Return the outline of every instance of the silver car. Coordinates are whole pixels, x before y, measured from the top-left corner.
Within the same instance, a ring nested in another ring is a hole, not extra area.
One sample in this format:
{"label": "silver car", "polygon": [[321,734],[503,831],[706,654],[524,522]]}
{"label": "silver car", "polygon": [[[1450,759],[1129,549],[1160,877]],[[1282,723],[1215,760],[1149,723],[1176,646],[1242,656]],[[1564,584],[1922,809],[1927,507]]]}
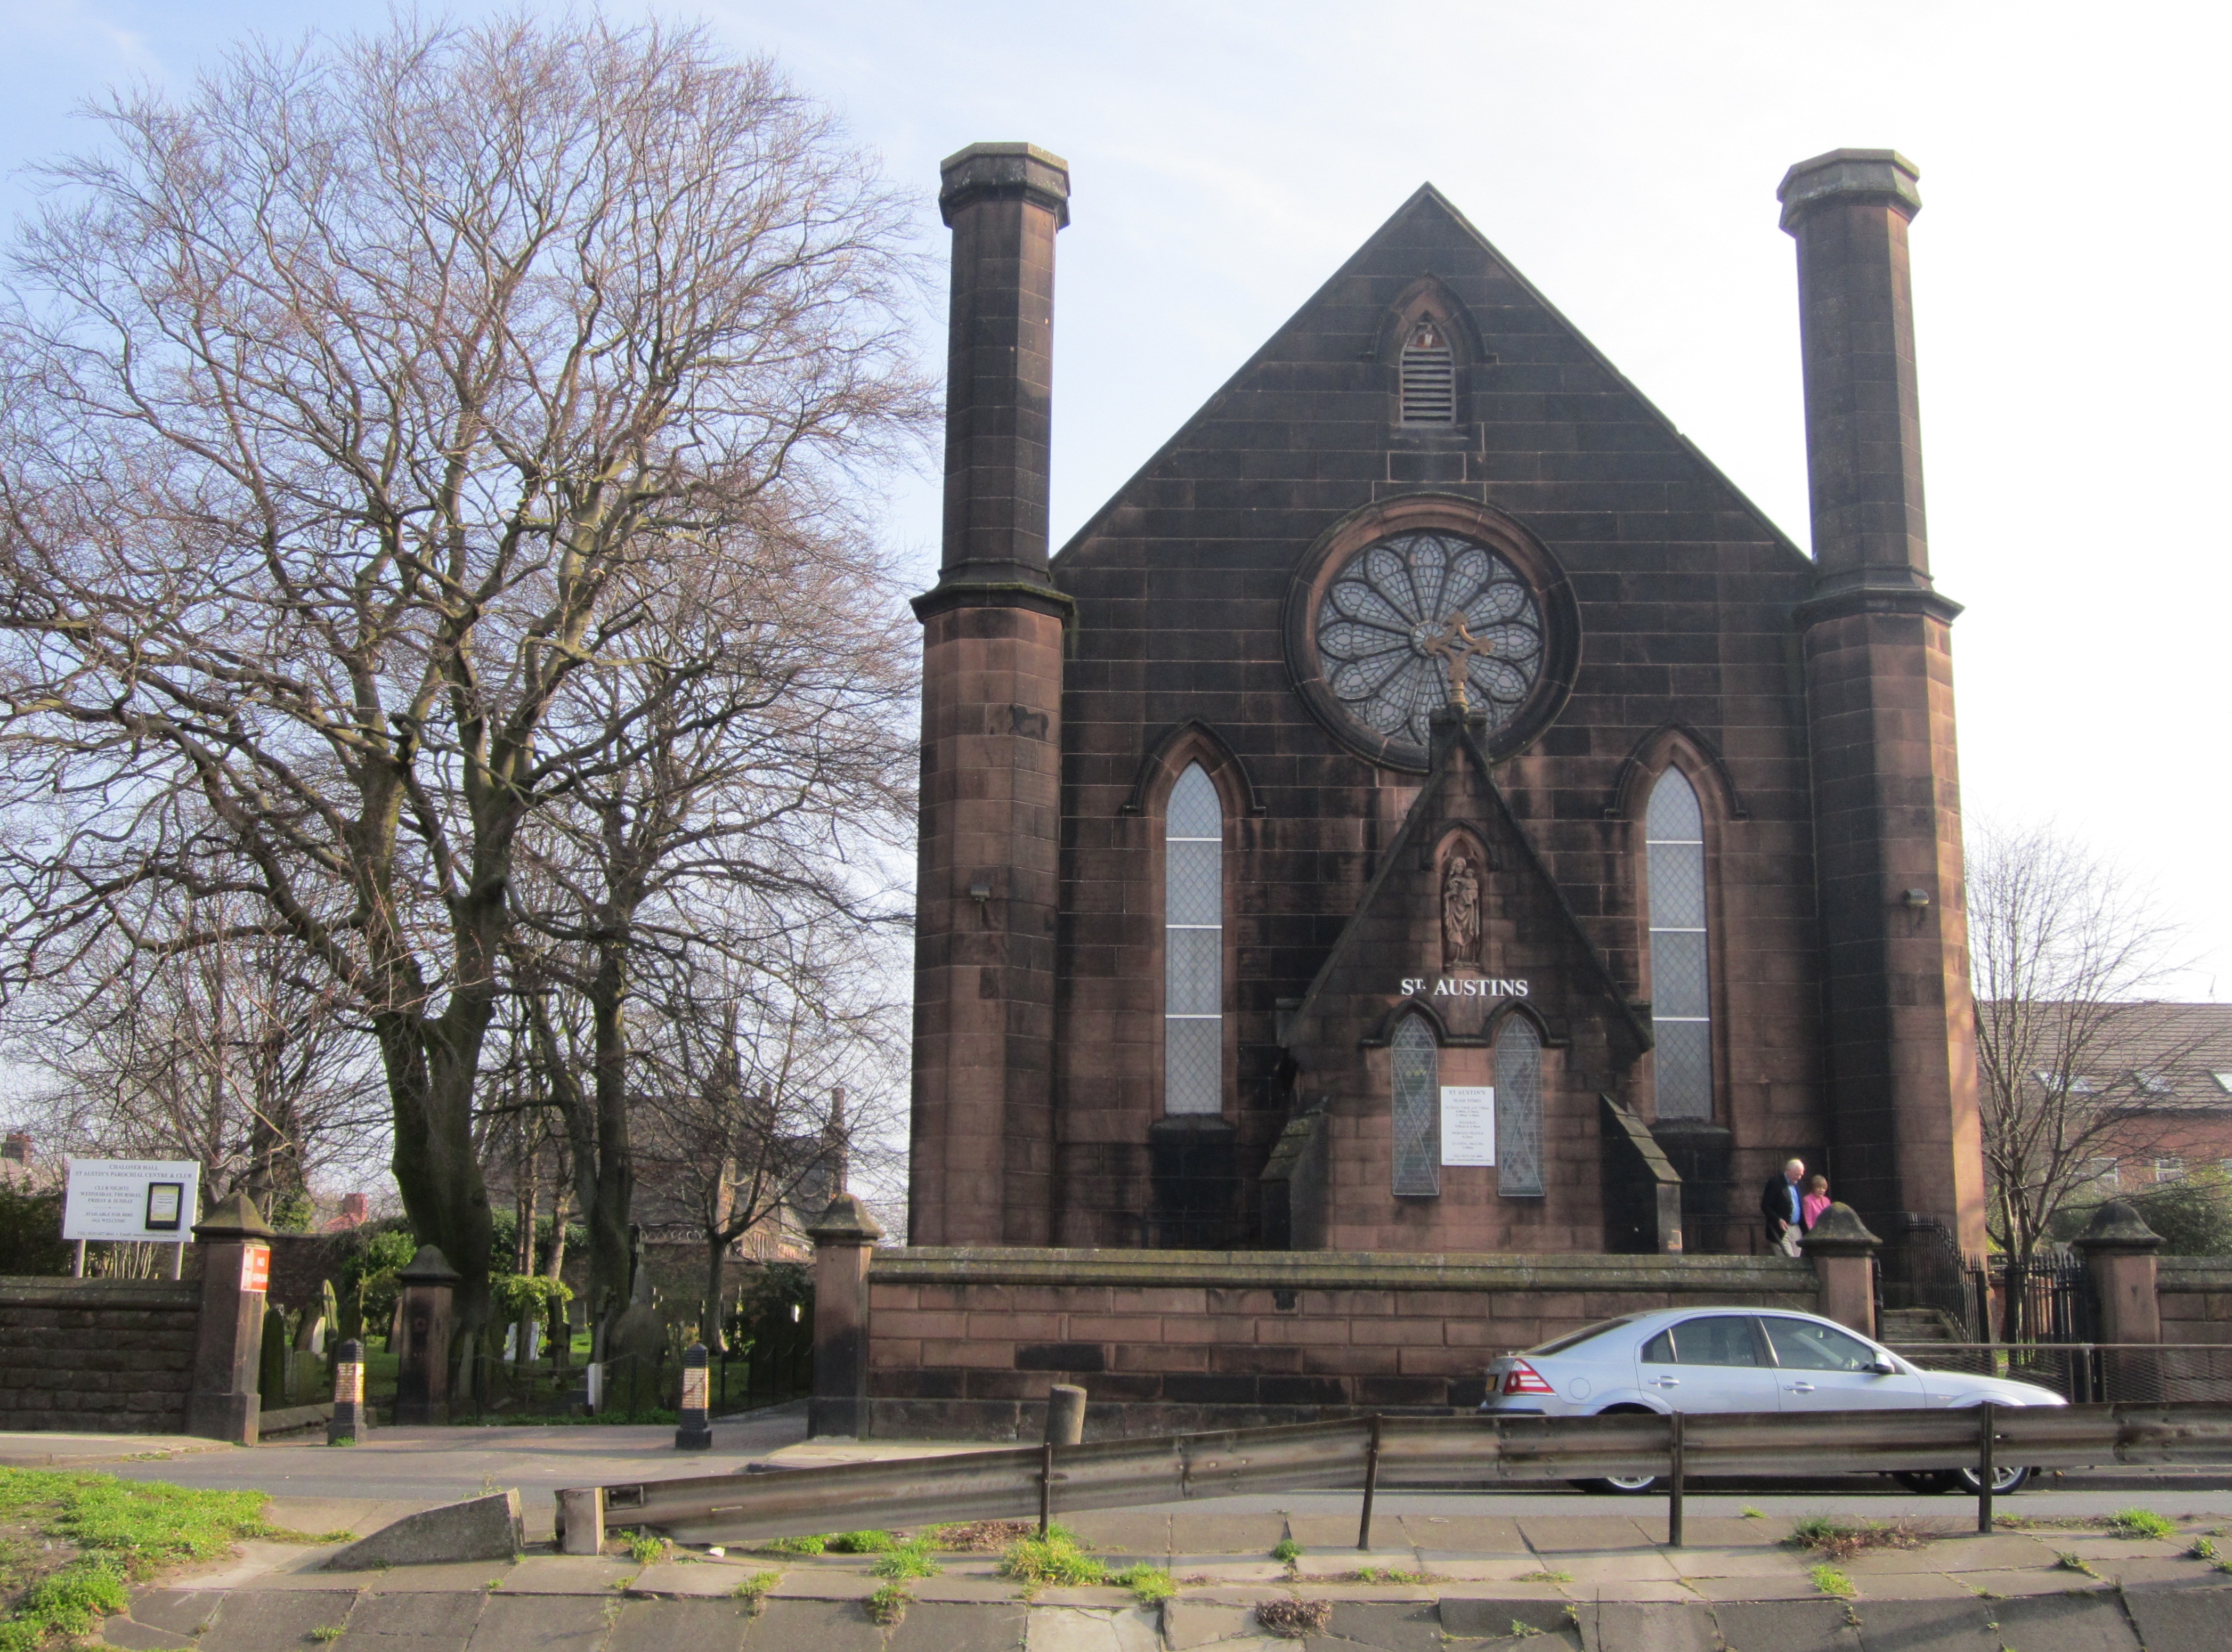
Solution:
{"label": "silver car", "polygon": [[[1832,1320],[1805,1313],[1766,1310],[1691,1309],[1645,1312],[1601,1322],[1519,1354],[1498,1357],[1487,1365],[1488,1395],[1480,1409],[1489,1414],[1571,1416],[1637,1411],[1699,1413],[1965,1407],[1989,1402],[2003,1406],[2060,1406],[2067,1403],[2050,1390],[2015,1380],[1922,1369]],[[1940,1474],[1901,1474],[1895,1478],[1916,1491],[1977,1490],[1974,1469]],[[1659,1475],[1576,1482],[1593,1490],[1642,1493],[1659,1484]],[[2031,1471],[2012,1467],[1995,1473],[1995,1493],[2014,1492]]]}

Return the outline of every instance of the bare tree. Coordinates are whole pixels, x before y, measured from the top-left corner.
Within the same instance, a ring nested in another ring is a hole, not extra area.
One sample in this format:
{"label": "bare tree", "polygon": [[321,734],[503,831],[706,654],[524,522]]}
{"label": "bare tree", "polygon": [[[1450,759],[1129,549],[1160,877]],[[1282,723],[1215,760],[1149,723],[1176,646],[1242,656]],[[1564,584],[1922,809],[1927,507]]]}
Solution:
{"label": "bare tree", "polygon": [[313,1176],[325,1171],[361,1172],[386,1146],[387,1109],[376,1055],[361,1024],[351,1018],[333,981],[283,938],[242,937],[221,914],[198,913],[173,902],[164,911],[172,933],[206,926],[218,938],[190,950],[148,955],[111,940],[80,956],[78,969],[21,1009],[29,1029],[10,1049],[36,1079],[31,1100],[44,1134],[63,1150],[94,1156],[193,1159],[199,1163],[204,1209],[242,1190],[271,1213],[305,1202]]}
{"label": "bare tree", "polygon": [[[455,29],[402,20],[377,37],[237,52],[182,102],[136,92],[96,109],[110,146],[44,169],[52,198],[13,247],[0,353],[0,757],[5,761],[7,978],[48,976],[98,936],[161,952],[282,935],[328,972],[373,1028],[393,1106],[393,1170],[413,1227],[461,1267],[460,1334],[486,1322],[490,1215],[470,1133],[477,1072],[498,999],[521,831],[626,724],[551,722],[574,676],[636,655],[644,593],[680,547],[840,500],[931,411],[908,351],[907,214],[866,163],[766,62],[723,60],[704,31],[513,17]],[[254,915],[178,936],[150,925],[149,905],[176,891],[242,900]],[[666,680],[647,672],[625,680],[656,697]]]}
{"label": "bare tree", "polygon": [[785,522],[756,522],[668,567],[665,588],[644,595],[639,658],[578,672],[551,711],[552,727],[591,758],[575,766],[522,834],[513,895],[517,976],[548,1092],[566,1128],[577,1205],[589,1235],[591,1304],[624,1304],[634,1183],[631,1118],[642,1082],[632,1070],[631,1010],[646,971],[678,979],[691,956],[746,977],[795,978],[795,936],[803,924],[845,948],[863,933],[901,940],[904,916],[877,871],[912,820],[912,745],[905,722],[914,686],[911,645],[885,551],[844,517],[823,514]]}
{"label": "bare tree", "polygon": [[2092,1189],[2103,1164],[2145,1150],[2162,1128],[2162,1109],[2140,1075],[2122,1070],[2120,1054],[2143,1041],[2152,1060],[2171,1065],[2179,1058],[2152,1033],[2158,1007],[2146,997],[2178,969],[2179,930],[2161,914],[2151,892],[2114,865],[2047,827],[2010,832],[1984,828],[1969,847],[1967,893],[1984,1156],[1990,1183],[1989,1228],[2010,1264],[2007,1336],[2021,1336],[2021,1286],[2057,1215]]}
{"label": "bare tree", "polygon": [[758,969],[683,968],[665,971],[652,996],[659,1007],[658,1035],[646,1040],[639,1154],[657,1188],[651,1210],[686,1220],[703,1237],[708,1253],[702,1338],[719,1352],[726,1254],[736,1240],[798,1215],[812,1216],[854,1176],[886,1183],[893,1169],[905,1073],[892,1058],[905,1046],[897,1004],[876,997],[874,953],[810,926],[799,930],[780,961],[762,957]]}

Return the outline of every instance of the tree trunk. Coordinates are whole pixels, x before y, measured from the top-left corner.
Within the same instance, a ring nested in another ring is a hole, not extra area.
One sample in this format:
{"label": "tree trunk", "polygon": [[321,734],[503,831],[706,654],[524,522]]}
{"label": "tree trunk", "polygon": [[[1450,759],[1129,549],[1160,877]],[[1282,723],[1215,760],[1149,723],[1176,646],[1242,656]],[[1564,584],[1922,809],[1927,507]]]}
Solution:
{"label": "tree trunk", "polygon": [[723,1304],[723,1279],[727,1241],[717,1231],[708,1235],[709,1248],[704,1310],[701,1316],[701,1338],[710,1355],[717,1357],[725,1351]]}

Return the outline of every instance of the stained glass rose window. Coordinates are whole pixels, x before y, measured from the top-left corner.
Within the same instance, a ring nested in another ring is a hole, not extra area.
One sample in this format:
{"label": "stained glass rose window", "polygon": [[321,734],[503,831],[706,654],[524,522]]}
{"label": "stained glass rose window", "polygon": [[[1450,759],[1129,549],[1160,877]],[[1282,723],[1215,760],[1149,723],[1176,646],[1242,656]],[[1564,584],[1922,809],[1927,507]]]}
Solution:
{"label": "stained glass rose window", "polygon": [[1451,534],[1421,530],[1397,534],[1359,551],[1340,568],[1322,598],[1314,632],[1320,673],[1337,704],[1358,722],[1383,736],[1425,748],[1430,744],[1429,717],[1437,707],[1460,702],[1486,715],[1491,731],[1512,721],[1541,672],[1544,624],[1534,593],[1508,561],[1479,544]]}

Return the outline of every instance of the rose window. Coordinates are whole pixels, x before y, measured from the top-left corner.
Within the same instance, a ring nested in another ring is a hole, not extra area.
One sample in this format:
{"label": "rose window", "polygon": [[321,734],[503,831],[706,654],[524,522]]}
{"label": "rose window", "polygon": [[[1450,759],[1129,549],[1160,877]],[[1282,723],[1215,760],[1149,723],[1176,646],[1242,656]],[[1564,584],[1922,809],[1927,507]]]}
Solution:
{"label": "rose window", "polygon": [[1343,565],[1322,599],[1314,631],[1320,671],[1334,700],[1349,716],[1383,737],[1426,748],[1431,713],[1444,704],[1461,704],[1485,714],[1491,731],[1510,722],[1528,697],[1542,668],[1544,622],[1533,591],[1508,562],[1483,546],[1451,534],[1428,531],[1400,534],[1364,548]]}

